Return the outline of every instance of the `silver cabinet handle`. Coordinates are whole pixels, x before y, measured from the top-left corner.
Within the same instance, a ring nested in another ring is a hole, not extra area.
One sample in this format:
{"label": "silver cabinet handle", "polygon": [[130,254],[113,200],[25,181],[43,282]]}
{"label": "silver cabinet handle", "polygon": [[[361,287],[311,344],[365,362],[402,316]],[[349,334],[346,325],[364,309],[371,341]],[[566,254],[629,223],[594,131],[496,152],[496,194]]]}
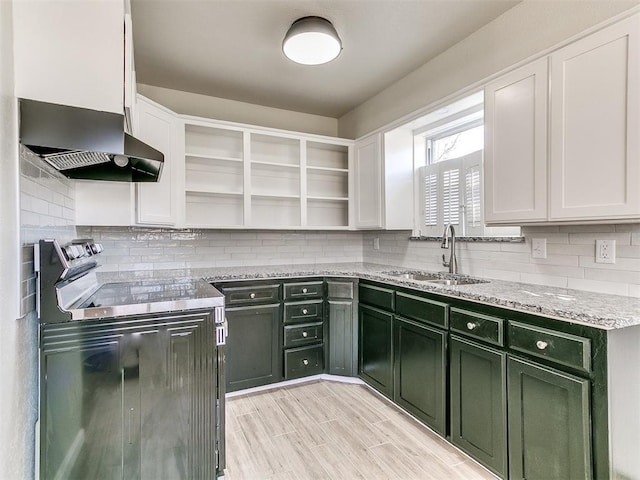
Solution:
{"label": "silver cabinet handle", "polygon": [[478,325],[472,322],[468,322],[466,325],[467,329],[470,330],[474,330],[477,326]]}
{"label": "silver cabinet handle", "polygon": [[256,295],[255,293],[250,293],[250,295],[249,295],[251,299],[253,299],[257,296]]}
{"label": "silver cabinet handle", "polygon": [[309,364],[309,360],[307,359],[303,359],[302,361],[303,365],[307,366]]}
{"label": "silver cabinet handle", "polygon": [[306,294],[308,292],[307,288],[303,288],[302,291],[303,294]]}
{"label": "silver cabinet handle", "polygon": [[307,309],[303,309],[302,312],[303,315],[305,315],[309,312],[308,311]]}
{"label": "silver cabinet handle", "polygon": [[541,350],[543,350],[547,348],[548,344],[547,342],[540,340],[536,342],[536,347]]}
{"label": "silver cabinet handle", "polygon": [[304,331],[302,333],[302,337],[304,337],[304,338],[308,337],[308,332]]}

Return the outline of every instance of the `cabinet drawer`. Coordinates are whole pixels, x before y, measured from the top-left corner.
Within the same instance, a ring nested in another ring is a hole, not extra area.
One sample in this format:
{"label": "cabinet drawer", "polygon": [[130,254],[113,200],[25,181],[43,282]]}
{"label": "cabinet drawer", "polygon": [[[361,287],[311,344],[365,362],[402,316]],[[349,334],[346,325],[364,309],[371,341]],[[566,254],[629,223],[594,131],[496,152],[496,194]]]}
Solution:
{"label": "cabinet drawer", "polygon": [[290,379],[313,375],[322,373],[324,368],[323,361],[323,345],[296,348],[285,350],[284,354],[285,374],[285,379]]}
{"label": "cabinet drawer", "polygon": [[362,303],[389,311],[394,311],[394,290],[370,285],[361,285],[359,287],[359,301]]}
{"label": "cabinet drawer", "polygon": [[302,322],[323,321],[323,300],[314,300],[316,301],[304,302],[286,303],[284,306],[284,324]]}
{"label": "cabinet drawer", "polygon": [[223,288],[222,290],[225,297],[225,303],[227,306],[232,305],[237,305],[242,304],[247,305],[265,303],[273,303],[279,301],[280,285],[276,284],[269,284],[271,285],[248,286]]}
{"label": "cabinet drawer", "polygon": [[447,328],[447,304],[400,292],[396,292],[396,313],[407,318],[416,320],[438,326],[443,328]]}
{"label": "cabinet drawer", "polygon": [[318,298],[323,296],[323,281],[314,281],[310,282],[290,283],[284,284],[284,299],[286,300],[310,298]]}
{"label": "cabinet drawer", "polygon": [[510,349],[543,358],[588,372],[591,372],[591,341],[587,338],[510,321],[508,329],[508,343]]}
{"label": "cabinet drawer", "polygon": [[284,347],[295,347],[312,343],[322,342],[323,338],[323,322],[317,322],[315,323],[296,325],[288,325],[284,327]]}
{"label": "cabinet drawer", "polygon": [[458,332],[468,337],[474,338],[500,346],[504,346],[504,320],[500,318],[488,316],[452,307],[449,316],[451,330]]}

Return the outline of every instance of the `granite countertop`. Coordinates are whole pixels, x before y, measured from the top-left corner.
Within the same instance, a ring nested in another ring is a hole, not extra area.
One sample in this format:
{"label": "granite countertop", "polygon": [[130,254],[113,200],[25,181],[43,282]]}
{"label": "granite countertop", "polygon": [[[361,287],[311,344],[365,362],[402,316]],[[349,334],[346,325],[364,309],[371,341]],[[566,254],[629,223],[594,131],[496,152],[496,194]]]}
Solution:
{"label": "granite countertop", "polygon": [[211,281],[248,280],[271,278],[289,278],[315,276],[328,276],[357,277],[415,289],[530,313],[538,314],[562,320],[608,330],[640,325],[640,299],[629,297],[596,293],[546,286],[496,280],[490,280],[486,283],[450,286],[389,276],[389,272],[416,271],[420,270],[395,266],[364,263],[339,263],[333,264],[285,265],[199,269],[190,273]]}

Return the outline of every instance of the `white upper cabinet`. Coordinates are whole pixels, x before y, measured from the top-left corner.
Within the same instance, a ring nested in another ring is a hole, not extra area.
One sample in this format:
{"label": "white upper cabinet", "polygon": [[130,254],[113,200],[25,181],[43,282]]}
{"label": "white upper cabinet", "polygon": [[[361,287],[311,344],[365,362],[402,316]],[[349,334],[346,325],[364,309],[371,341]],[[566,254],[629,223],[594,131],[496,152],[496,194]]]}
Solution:
{"label": "white upper cabinet", "polygon": [[640,14],[636,14],[554,51],[547,57],[513,71],[488,84],[485,90],[485,219],[488,224],[521,224],[547,222],[580,222],[632,220],[640,217]]}
{"label": "white upper cabinet", "polygon": [[177,216],[177,206],[179,199],[179,191],[176,182],[176,170],[182,168],[184,141],[182,134],[181,123],[173,112],[139,95],[136,108],[135,129],[137,138],[163,153],[165,158],[160,180],[156,183],[136,183],[136,207],[138,224],[165,225],[175,225]]}
{"label": "white upper cabinet", "polygon": [[413,134],[410,129],[398,128],[387,132],[375,134],[358,140],[354,148],[354,173],[355,195],[353,204],[354,216],[354,228],[362,229],[411,230],[413,226],[414,190],[413,161]]}
{"label": "white upper cabinet", "polygon": [[640,39],[640,15],[635,15],[556,51],[551,56],[551,87],[552,97],[550,117],[551,154],[550,169],[550,220],[600,220],[635,218],[640,217]]}
{"label": "white upper cabinet", "polygon": [[17,97],[122,114],[124,110],[125,40],[124,26],[125,6],[123,0],[92,0],[48,1],[16,0],[13,4],[14,27],[15,92]]}
{"label": "white upper cabinet", "polygon": [[383,176],[382,153],[382,134],[376,134],[357,141],[354,147],[354,182],[355,186],[354,199],[354,227],[359,229],[383,227],[383,207],[382,203],[383,193],[383,187],[382,180]]}
{"label": "white upper cabinet", "polygon": [[539,221],[547,220],[547,127],[548,77],[547,57],[509,73],[485,86],[485,131],[484,162],[485,222],[491,224]]}

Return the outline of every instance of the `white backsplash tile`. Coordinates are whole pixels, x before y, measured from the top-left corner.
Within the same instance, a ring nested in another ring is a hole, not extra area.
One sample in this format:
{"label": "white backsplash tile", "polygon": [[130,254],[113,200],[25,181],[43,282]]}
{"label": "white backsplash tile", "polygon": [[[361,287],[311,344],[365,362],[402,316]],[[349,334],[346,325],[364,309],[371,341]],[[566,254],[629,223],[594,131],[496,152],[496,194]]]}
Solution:
{"label": "white backsplash tile", "polygon": [[[486,278],[571,288],[604,293],[614,293],[619,295],[640,296],[640,224],[623,224],[619,225],[591,225],[523,227],[524,243],[474,242],[460,242],[456,244],[458,263],[460,273]],[[391,264],[417,269],[446,271],[441,262],[442,253],[448,254],[437,241],[412,241],[408,239],[410,231],[402,232],[366,232],[363,239],[364,262]],[[616,239],[616,264],[595,264],[595,243],[596,239]],[[545,238],[547,242],[547,259],[531,259],[531,238]],[[373,250],[373,238],[379,238],[380,250]]]}

